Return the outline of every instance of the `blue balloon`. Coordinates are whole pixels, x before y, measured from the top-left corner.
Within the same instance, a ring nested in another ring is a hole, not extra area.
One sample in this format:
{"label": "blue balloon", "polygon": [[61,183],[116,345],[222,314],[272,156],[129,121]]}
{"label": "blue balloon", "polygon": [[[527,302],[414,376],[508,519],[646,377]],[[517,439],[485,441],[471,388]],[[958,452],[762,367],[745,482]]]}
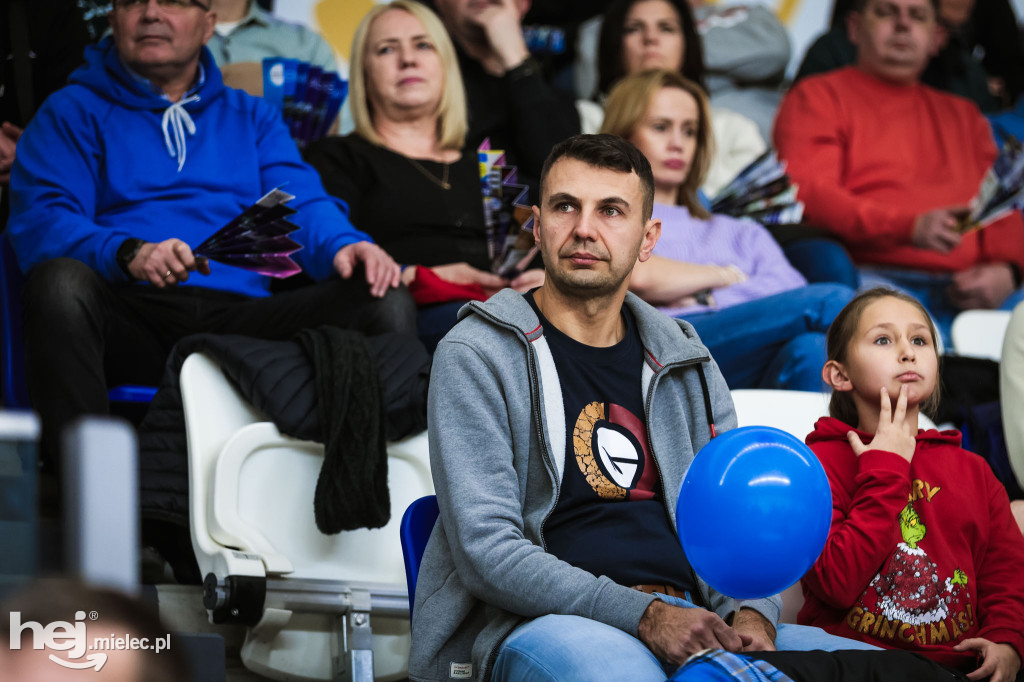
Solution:
{"label": "blue balloon", "polygon": [[756,599],[780,593],[800,579],[817,559],[829,534],[832,506],[828,477],[813,452],[799,439],[778,429],[762,426],[736,428],[714,438],[698,452],[684,478],[677,503],[677,529],[685,553],[697,575],[722,594],[739,599]]}

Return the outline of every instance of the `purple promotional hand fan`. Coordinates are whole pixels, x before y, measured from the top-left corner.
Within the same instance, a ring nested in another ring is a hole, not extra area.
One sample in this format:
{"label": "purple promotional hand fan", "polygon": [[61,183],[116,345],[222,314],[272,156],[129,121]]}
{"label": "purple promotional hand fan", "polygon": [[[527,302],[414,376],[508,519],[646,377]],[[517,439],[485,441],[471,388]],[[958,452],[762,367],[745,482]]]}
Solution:
{"label": "purple promotional hand fan", "polygon": [[295,197],[279,189],[274,189],[194,249],[193,253],[198,256],[272,277],[284,278],[301,272],[301,267],[291,259],[290,255],[300,250],[303,246],[286,236],[300,228],[283,218],[297,212],[284,204]]}

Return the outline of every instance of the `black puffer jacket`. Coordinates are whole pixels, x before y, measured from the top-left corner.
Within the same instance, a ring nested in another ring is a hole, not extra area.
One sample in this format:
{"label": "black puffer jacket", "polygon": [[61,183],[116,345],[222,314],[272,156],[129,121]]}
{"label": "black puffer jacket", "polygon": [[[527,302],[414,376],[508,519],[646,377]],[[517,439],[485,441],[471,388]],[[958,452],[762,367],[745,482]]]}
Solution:
{"label": "black puffer jacket", "polygon": [[367,338],[357,333],[327,327],[305,331],[291,341],[270,341],[234,335],[197,334],[180,341],[170,355],[162,385],[139,429],[142,521],[162,521],[187,529],[189,520],[187,443],[178,379],[182,363],[193,352],[205,352],[218,361],[228,378],[255,408],[267,415],[285,435],[325,443],[325,461],[317,486],[315,508],[318,527],[327,534],[360,527],[378,527],[387,523],[389,511],[385,443],[426,429],[426,397],[431,358],[416,337],[390,334]]}

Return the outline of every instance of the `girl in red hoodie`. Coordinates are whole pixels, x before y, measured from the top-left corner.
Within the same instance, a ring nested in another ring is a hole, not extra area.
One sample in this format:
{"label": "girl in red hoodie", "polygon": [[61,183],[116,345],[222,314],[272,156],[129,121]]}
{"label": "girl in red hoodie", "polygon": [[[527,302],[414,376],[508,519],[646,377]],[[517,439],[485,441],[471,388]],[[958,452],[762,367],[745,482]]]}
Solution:
{"label": "girl in red hoodie", "polygon": [[939,381],[935,328],[921,304],[911,297],[885,289],[873,289],[856,297],[838,314],[829,331],[823,378],[833,389],[828,417],[821,418],[806,440],[829,474],[833,501],[832,529],[821,556],[802,581],[805,603],[798,616],[798,622],[884,647],[915,650],[943,663],[968,671],[970,680],[1014,681],[1024,650],[1024,539],[1011,513],[1007,494],[982,458],[961,448],[959,431],[918,431],[918,414],[937,403]]}

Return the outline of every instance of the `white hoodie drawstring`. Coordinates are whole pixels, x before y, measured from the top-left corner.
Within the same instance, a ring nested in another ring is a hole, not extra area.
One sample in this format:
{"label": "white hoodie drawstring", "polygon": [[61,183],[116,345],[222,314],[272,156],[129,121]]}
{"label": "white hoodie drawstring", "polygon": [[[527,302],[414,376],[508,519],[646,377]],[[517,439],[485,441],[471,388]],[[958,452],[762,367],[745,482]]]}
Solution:
{"label": "white hoodie drawstring", "polygon": [[[178,172],[182,171],[186,158],[186,142],[185,131],[187,130],[190,135],[194,134],[196,129],[194,122],[184,106],[189,103],[199,101],[199,95],[192,95],[170,105],[164,112],[162,119],[162,127],[166,146],[170,156],[178,159]],[[170,128],[174,129],[174,147],[172,143]]]}

